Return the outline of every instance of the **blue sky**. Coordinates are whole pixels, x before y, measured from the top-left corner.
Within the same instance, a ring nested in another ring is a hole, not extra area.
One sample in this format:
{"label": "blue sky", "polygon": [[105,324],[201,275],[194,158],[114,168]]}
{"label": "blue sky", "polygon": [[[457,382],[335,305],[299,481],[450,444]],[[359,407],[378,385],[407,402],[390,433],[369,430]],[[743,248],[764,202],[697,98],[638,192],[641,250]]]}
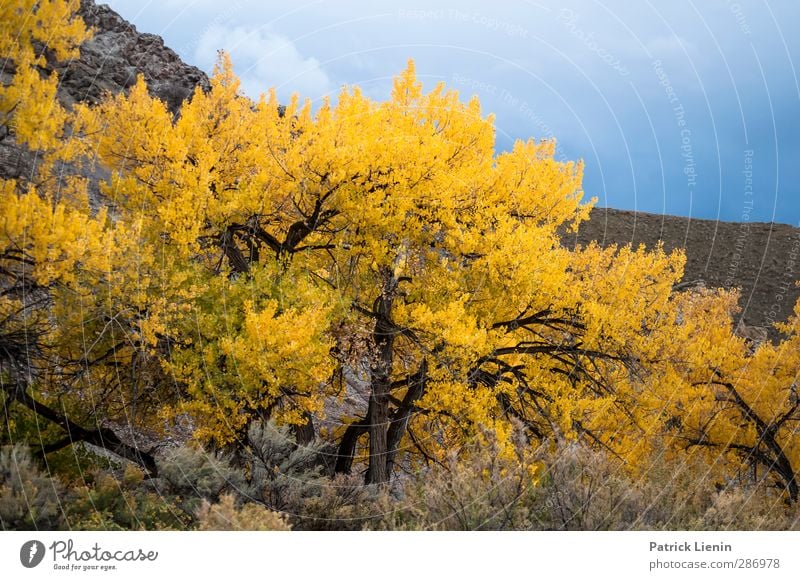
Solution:
{"label": "blue sky", "polygon": [[388,98],[392,76],[402,70],[410,57],[416,60],[418,75],[429,87],[442,80],[467,98],[478,93],[485,111],[496,113],[498,149],[508,149],[517,138],[557,138],[558,156],[586,161],[584,188],[588,196],[598,196],[600,206],[731,221],[772,221],[800,225],[800,34],[800,4],[797,0],[541,1],[439,1],[323,0],[295,3],[247,0],[146,1],[112,0],[108,3],[141,31],[156,33],[186,61],[210,72],[218,49],[229,50],[246,92],[254,97],[273,85],[284,100],[294,91],[316,100],[355,83],[376,99]]}

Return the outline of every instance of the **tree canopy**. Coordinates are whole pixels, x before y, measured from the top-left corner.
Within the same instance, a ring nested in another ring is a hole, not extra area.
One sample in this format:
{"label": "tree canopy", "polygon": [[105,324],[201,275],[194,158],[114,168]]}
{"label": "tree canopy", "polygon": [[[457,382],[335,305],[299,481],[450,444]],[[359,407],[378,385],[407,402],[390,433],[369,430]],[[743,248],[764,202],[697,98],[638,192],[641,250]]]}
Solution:
{"label": "tree canopy", "polygon": [[[396,473],[446,463],[450,451],[490,437],[502,457],[514,458],[514,432],[521,431],[529,444],[584,445],[606,452],[634,471],[658,449],[705,456],[715,477],[730,478],[748,466],[763,473],[796,501],[797,437],[798,312],[783,328],[787,340],[753,348],[733,331],[736,292],[679,290],[685,256],[656,247],[565,247],[562,235],[585,220],[593,203],[582,192],[582,163],[557,161],[553,140],[518,141],[510,151],[496,151],[494,120],[474,97],[466,102],[442,83],[425,92],[412,62],[395,78],[390,98],[379,103],[352,86],[316,105],[296,97],[283,106],[272,90],[254,102],[242,95],[228,56],[221,55],[208,92],[198,89],[175,116],[139,81],[127,92],[65,110],[55,101],[56,76],[37,72],[42,23],[47,22],[47,45],[57,58],[68,58],[88,33],[63,2],[51,1],[3,7],[0,48],[16,65],[12,82],[0,88],[2,123],[19,144],[42,154],[35,176],[3,180],[0,192],[0,370],[8,440],[28,439],[46,455],[78,441],[92,442],[155,473],[153,440],[190,436],[209,448],[241,453],[252,425],[268,420],[291,426],[299,443],[325,442],[332,473],[363,472],[366,483],[387,484]],[[86,176],[102,176],[101,198],[89,200]],[[69,178],[56,169],[66,162],[77,169]],[[37,18],[18,21],[24,11]]]}

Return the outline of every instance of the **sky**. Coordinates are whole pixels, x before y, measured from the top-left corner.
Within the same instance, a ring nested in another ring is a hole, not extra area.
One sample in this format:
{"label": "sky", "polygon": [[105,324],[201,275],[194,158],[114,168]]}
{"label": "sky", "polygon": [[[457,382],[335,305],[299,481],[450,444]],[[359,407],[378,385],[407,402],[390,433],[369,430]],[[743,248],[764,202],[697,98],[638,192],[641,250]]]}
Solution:
{"label": "sky", "polygon": [[143,32],[159,34],[184,60],[210,73],[221,48],[230,53],[246,94],[255,98],[273,86],[283,101],[295,92],[318,103],[325,95],[335,96],[343,86],[357,85],[376,100],[388,99],[392,79],[414,58],[419,79],[430,89],[442,80],[466,99],[477,93],[485,112],[496,114],[497,150],[510,149],[516,139],[557,139],[557,159],[585,161],[584,192],[600,206],[715,220],[777,222],[800,225],[800,38],[800,3],[796,0],[571,0],[562,1],[326,0],[287,2],[247,0],[110,0],[108,4]]}

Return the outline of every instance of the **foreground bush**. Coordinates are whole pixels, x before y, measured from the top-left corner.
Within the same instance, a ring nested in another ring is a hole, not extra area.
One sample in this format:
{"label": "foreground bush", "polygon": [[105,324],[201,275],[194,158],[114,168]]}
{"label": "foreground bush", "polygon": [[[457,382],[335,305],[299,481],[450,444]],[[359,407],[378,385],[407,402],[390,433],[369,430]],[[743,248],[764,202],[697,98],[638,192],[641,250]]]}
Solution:
{"label": "foreground bush", "polygon": [[20,445],[0,447],[0,530],[47,530],[60,528],[63,507],[59,498],[63,492],[63,487],[59,481],[51,478],[41,471],[39,464],[33,461],[27,448]]}
{"label": "foreground bush", "polygon": [[401,478],[393,487],[365,486],[358,475],[332,477],[324,470],[324,449],[299,447],[288,430],[268,424],[250,430],[250,456],[227,457],[190,447],[175,448],[164,454],[160,478],[145,478],[136,467],[97,467],[80,483],[63,481],[56,475],[48,476],[25,448],[11,445],[0,449],[0,519],[3,529],[57,529],[378,530],[507,530],[766,529],[787,530],[800,528],[800,512],[766,479],[719,480],[702,457],[676,459],[666,454],[655,454],[646,468],[633,470],[611,455],[573,442],[532,448],[520,433],[515,436],[512,454],[492,439],[491,432],[452,452],[444,463],[433,464]]}

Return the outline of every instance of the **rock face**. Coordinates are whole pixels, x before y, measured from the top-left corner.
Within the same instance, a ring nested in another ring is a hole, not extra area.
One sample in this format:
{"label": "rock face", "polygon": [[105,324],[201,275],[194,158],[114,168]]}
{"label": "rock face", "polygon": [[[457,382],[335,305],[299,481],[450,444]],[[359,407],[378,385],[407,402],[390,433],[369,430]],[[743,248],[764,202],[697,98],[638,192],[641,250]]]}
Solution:
{"label": "rock face", "polygon": [[116,93],[129,87],[136,82],[137,75],[142,74],[147,82],[151,93],[165,102],[175,114],[183,101],[192,94],[198,85],[208,90],[209,84],[207,76],[199,69],[183,62],[174,51],[165,46],[163,40],[157,35],[138,32],[135,27],[106,5],[95,5],[94,0],[82,0],[79,12],[86,25],[94,30],[94,36],[81,47],[81,54],[79,59],[53,66],[61,79],[59,94],[63,104],[68,105],[79,101],[98,102],[106,92]]}
{"label": "rock face", "polygon": [[[800,270],[800,230],[787,225],[763,223],[727,223],[606,209],[594,209],[590,220],[582,225],[578,233],[564,237],[564,245],[585,244],[596,239],[601,245],[634,243],[653,248],[661,240],[667,251],[683,247],[688,255],[684,280],[686,287],[703,284],[709,287],[741,288],[741,317],[737,322],[750,327],[766,328],[770,338],[777,338],[777,332],[770,326],[773,322],[786,320],[800,294],[796,284]],[[97,102],[106,92],[117,93],[131,86],[139,73],[144,75],[152,94],[165,101],[173,113],[177,113],[182,102],[198,87],[209,88],[208,78],[202,71],[185,63],[155,35],[142,33],[107,6],[95,4],[93,0],[81,0],[80,15],[88,26],[94,29],[94,36],[82,46],[80,59],[65,63],[50,63],[50,69],[58,72],[60,80],[59,99],[66,106],[82,101]],[[30,174],[34,160],[29,153],[17,147],[12,136],[0,134],[0,177],[18,177]],[[90,190],[97,204],[97,179],[104,176],[96,175]]]}
{"label": "rock face", "polygon": [[[80,58],[65,62],[48,62],[47,70],[57,72],[59,77],[58,99],[66,108],[78,102],[96,103],[107,93],[117,93],[133,86],[139,73],[143,75],[152,94],[165,102],[173,113],[177,113],[183,101],[192,94],[197,86],[208,89],[210,85],[207,75],[197,68],[182,62],[174,51],[166,47],[159,36],[137,32],[135,27],[106,5],[96,5],[93,0],[81,0],[79,14],[89,28],[93,29],[93,37],[81,46]],[[11,135],[4,133],[0,135],[0,178],[18,178],[32,175],[36,158],[25,149],[18,146]],[[4,80],[9,79],[6,70],[0,76]]]}

